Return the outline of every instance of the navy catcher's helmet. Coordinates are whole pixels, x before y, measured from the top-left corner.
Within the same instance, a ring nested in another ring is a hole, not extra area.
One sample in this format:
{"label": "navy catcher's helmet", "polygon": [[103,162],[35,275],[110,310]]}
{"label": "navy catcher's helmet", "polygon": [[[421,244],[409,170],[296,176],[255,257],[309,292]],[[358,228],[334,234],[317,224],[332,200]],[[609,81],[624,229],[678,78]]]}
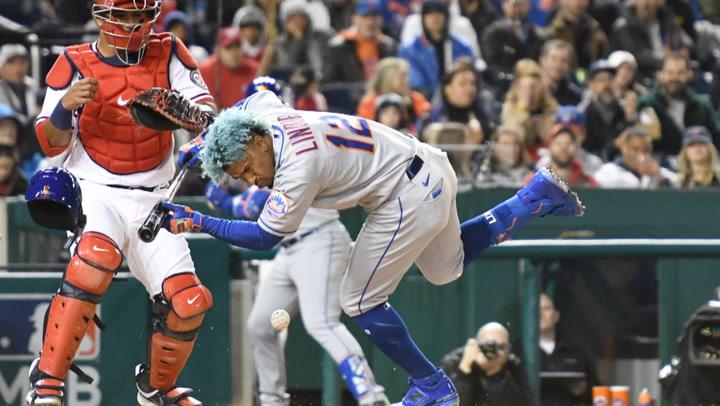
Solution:
{"label": "navy catcher's helmet", "polygon": [[39,225],[47,228],[68,230],[74,232],[85,225],[85,218],[82,208],[82,196],[80,187],[76,178],[66,169],[55,167],[41,170],[34,174],[29,182],[25,197],[30,214],[33,220]]}
{"label": "navy catcher's helmet", "polygon": [[260,91],[267,90],[271,91],[277,95],[278,97],[282,98],[282,90],[280,85],[277,80],[269,76],[261,76],[256,78],[248,84],[246,91],[246,97],[248,97],[255,93]]}

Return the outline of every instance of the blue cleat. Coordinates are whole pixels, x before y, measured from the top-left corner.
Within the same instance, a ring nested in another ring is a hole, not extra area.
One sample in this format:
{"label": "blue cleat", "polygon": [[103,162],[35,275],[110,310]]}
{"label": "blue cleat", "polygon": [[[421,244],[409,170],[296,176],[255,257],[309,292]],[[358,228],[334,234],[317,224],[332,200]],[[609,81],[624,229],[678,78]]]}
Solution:
{"label": "blue cleat", "polygon": [[535,216],[542,217],[549,214],[559,216],[575,216],[579,217],[585,214],[585,207],[575,192],[571,190],[564,180],[553,171],[547,167],[539,170],[532,178],[528,185],[517,192],[517,196],[528,209],[531,209],[531,214]]}
{"label": "blue cleat", "polygon": [[449,378],[442,369],[438,369],[438,372],[425,378],[419,379],[409,379],[409,382],[412,386],[401,402],[393,405],[395,406],[459,406],[459,396],[455,387]]}

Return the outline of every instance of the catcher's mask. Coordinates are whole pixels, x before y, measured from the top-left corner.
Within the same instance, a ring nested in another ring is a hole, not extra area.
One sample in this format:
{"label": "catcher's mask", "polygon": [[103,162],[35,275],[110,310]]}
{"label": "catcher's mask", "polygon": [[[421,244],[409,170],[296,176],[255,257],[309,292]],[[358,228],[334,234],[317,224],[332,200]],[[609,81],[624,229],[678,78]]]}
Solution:
{"label": "catcher's mask", "polygon": [[56,167],[52,167],[38,171],[33,175],[29,182],[25,197],[31,217],[38,225],[49,228],[67,230],[75,232],[85,226],[85,218],[82,208],[82,193],[76,178],[66,169]]}
{"label": "catcher's mask", "polygon": [[151,31],[161,12],[161,0],[95,0],[92,9],[92,16],[98,20],[101,33],[106,39],[110,47],[112,47],[120,61],[127,65],[139,64],[144,54]]}

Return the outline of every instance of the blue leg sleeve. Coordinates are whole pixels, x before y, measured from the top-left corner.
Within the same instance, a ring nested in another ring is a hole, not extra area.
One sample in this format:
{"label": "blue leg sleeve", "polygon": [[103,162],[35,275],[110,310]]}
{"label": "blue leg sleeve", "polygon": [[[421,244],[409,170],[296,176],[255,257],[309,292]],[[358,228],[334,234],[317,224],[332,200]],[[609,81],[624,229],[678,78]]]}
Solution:
{"label": "blue leg sleeve", "polygon": [[420,379],[436,373],[436,368],[419,349],[412,339],[405,323],[401,317],[389,304],[385,303],[359,316],[354,317],[357,324],[361,327],[374,343],[384,354],[401,367],[413,378]]}

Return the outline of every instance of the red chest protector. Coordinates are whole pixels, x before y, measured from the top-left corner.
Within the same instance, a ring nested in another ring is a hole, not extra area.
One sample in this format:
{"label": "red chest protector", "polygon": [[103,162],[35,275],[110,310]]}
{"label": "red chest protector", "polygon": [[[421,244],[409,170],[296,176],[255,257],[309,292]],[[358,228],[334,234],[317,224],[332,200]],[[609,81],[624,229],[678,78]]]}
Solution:
{"label": "red chest protector", "polygon": [[151,35],[145,54],[140,64],[128,66],[115,66],[103,61],[92,49],[89,43],[67,47],[65,55],[74,67],[82,76],[95,78],[98,82],[98,89],[94,100],[84,105],[79,118],[79,139],[92,160],[110,172],[118,174],[129,174],[151,170],[164,161],[171,152],[172,144],[172,133],[168,131],[156,131],[137,125],[132,121],[125,105],[127,101],[142,91],[152,87],[170,88],[168,69],[173,50],[172,34],[165,33]]}

